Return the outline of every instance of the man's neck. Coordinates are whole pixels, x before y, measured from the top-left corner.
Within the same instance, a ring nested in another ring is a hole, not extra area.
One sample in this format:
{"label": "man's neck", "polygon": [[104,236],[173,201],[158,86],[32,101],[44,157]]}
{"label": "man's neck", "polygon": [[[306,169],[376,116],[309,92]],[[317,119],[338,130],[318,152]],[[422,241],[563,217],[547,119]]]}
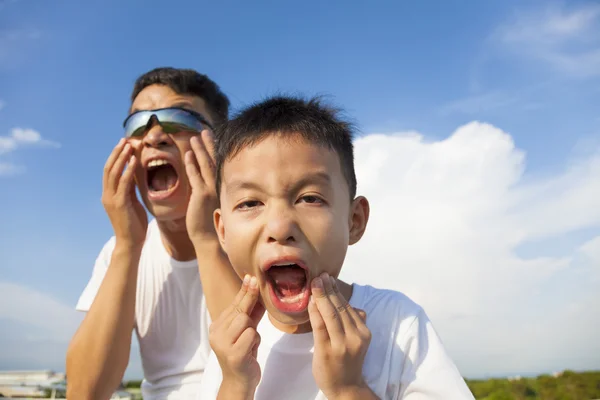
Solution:
{"label": "man's neck", "polygon": [[169,255],[174,259],[178,261],[189,261],[196,258],[194,247],[190,239],[186,228],[185,219],[180,220],[164,221],[157,221],[161,237],[162,242]]}

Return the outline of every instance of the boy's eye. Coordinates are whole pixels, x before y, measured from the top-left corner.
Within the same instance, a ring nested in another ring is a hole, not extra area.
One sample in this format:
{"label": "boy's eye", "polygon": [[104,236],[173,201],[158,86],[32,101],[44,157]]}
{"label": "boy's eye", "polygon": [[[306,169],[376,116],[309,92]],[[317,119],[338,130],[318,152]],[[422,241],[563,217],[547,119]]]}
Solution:
{"label": "boy's eye", "polygon": [[320,198],[318,196],[312,195],[307,195],[300,198],[300,201],[310,204],[322,204],[324,201]]}
{"label": "boy's eye", "polygon": [[246,201],[239,204],[236,208],[242,210],[246,210],[254,208],[260,205],[260,202],[256,200],[249,200],[251,201]]}

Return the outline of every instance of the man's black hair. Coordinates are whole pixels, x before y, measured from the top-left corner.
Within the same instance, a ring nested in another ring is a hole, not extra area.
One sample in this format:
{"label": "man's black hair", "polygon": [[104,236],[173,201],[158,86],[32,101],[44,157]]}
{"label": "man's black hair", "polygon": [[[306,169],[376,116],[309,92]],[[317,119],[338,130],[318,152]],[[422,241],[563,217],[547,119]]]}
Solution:
{"label": "man's black hair", "polygon": [[336,152],[339,157],[342,170],[348,185],[351,199],[355,198],[357,185],[354,166],[354,153],[353,144],[354,128],[351,123],[342,119],[339,110],[325,104],[320,97],[305,99],[299,97],[283,96],[275,96],[249,106],[238,113],[218,130],[215,153],[216,161],[216,177],[217,193],[220,194],[221,178],[224,162],[233,157],[245,148],[259,142],[270,135],[278,135],[282,137],[292,137],[297,135],[310,143],[322,146]]}
{"label": "man's black hair", "polygon": [[138,77],[134,85],[131,97],[132,103],[142,90],[147,87],[154,84],[163,85],[168,87],[178,94],[183,95],[193,95],[201,98],[205,101],[208,111],[216,125],[224,123],[228,118],[230,102],[226,95],[221,91],[218,85],[207,76],[191,69],[181,69],[169,67],[160,67],[149,71]]}

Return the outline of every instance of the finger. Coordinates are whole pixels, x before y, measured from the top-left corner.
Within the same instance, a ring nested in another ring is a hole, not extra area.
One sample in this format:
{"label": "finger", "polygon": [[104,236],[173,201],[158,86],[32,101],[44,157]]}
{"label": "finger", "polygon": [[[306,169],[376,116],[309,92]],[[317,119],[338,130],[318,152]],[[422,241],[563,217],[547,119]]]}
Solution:
{"label": "finger", "polygon": [[315,346],[322,345],[329,341],[329,336],[325,322],[319,311],[314,298],[312,296],[308,307],[309,317],[315,343]]}
{"label": "finger", "polygon": [[256,303],[258,299],[258,284],[256,276],[252,276],[249,281],[248,288],[245,294],[237,305],[236,309],[238,313],[242,313],[250,316]]}
{"label": "finger", "polygon": [[[137,159],[134,154],[129,158],[129,162],[123,173],[118,186],[118,191],[127,193],[130,195],[136,196],[135,195],[134,173],[137,166]],[[137,196],[135,199],[131,197],[132,202],[137,201]]]}
{"label": "finger", "polygon": [[330,298],[333,294],[333,290],[329,282],[328,290],[331,292],[327,292],[327,286],[323,286],[326,279],[323,278],[324,274],[312,280],[312,295],[320,314],[325,322],[329,337],[333,340],[336,339],[342,339],[344,332],[342,322],[338,313],[331,301]]}
{"label": "finger", "polygon": [[205,146],[205,147],[213,165],[216,165],[215,152],[215,144],[214,133],[209,129],[202,131],[202,138],[204,142]]}
{"label": "finger", "polygon": [[[340,318],[344,327],[344,333],[356,326],[352,308],[346,298],[341,293],[334,277],[329,276],[324,278],[323,278],[326,289],[326,292],[331,292],[330,300],[336,309],[336,310],[340,316]],[[331,291],[326,287],[329,285],[331,286]]]}
{"label": "finger", "polygon": [[366,323],[367,317],[367,315],[365,311],[361,309],[357,308],[353,308],[354,311],[358,316],[363,323]]}
{"label": "finger", "polygon": [[239,354],[251,354],[256,357],[257,350],[261,340],[260,336],[256,330],[251,327],[247,327],[241,334],[233,346],[235,352]]}
{"label": "finger", "polygon": [[114,164],[109,172],[107,188],[114,190],[115,192],[118,191],[119,184],[124,170],[125,166],[130,158],[131,154],[131,145],[126,143]]}
{"label": "finger", "polygon": [[193,190],[198,188],[202,183],[202,179],[199,168],[196,161],[194,153],[191,150],[186,152],[184,159],[185,168],[188,179]]}
{"label": "finger", "polygon": [[223,339],[227,341],[231,346],[238,340],[240,336],[247,328],[252,327],[252,322],[250,318],[247,314],[241,313],[236,313],[229,326],[226,327],[223,333]]}
{"label": "finger", "polygon": [[[197,137],[192,137],[191,141],[191,146],[197,161],[201,177],[204,183],[210,187],[214,187],[215,181],[214,177],[215,173],[214,169],[215,167],[211,157],[208,152],[204,143],[204,141]],[[206,135],[206,131],[203,131],[203,134]]]}
{"label": "finger", "polygon": [[108,183],[108,176],[114,164],[121,152],[126,142],[123,137],[113,149],[106,162],[104,167],[103,182],[103,187],[106,187]]}
{"label": "finger", "polygon": [[266,311],[265,307],[264,306],[261,302],[259,296],[259,298],[250,314],[250,317],[253,323],[253,326],[256,328],[264,315]]}

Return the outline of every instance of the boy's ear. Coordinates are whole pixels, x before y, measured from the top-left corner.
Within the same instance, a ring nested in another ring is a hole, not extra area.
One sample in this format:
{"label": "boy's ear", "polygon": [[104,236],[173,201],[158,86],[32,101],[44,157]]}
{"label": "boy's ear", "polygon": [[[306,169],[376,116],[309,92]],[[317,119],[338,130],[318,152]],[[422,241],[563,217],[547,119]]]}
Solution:
{"label": "boy's ear", "polygon": [[218,208],[213,212],[213,216],[214,224],[218,237],[221,246],[226,252],[225,247],[225,235],[224,224],[223,222],[220,208]]}
{"label": "boy's ear", "polygon": [[369,218],[370,208],[368,200],[363,196],[358,196],[352,203],[350,213],[350,226],[349,245],[352,245],[358,242],[362,237],[366,229],[367,223]]}

